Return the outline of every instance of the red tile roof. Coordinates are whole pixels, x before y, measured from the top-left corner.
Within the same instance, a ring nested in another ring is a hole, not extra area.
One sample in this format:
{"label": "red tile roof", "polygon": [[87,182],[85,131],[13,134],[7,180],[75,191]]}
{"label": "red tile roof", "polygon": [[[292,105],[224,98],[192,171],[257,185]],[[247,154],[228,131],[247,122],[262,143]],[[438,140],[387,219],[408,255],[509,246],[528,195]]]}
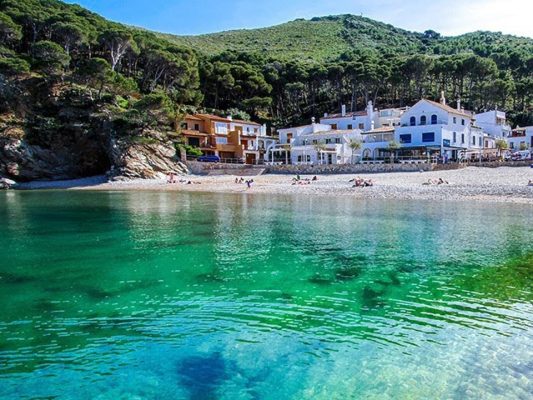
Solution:
{"label": "red tile roof", "polygon": [[193,115],[186,115],[184,119],[188,119],[201,121],[202,119],[197,117]]}
{"label": "red tile roof", "polygon": [[238,120],[234,119],[233,122],[242,124],[246,125],[250,125],[261,126],[261,124],[254,122],[250,121]]}

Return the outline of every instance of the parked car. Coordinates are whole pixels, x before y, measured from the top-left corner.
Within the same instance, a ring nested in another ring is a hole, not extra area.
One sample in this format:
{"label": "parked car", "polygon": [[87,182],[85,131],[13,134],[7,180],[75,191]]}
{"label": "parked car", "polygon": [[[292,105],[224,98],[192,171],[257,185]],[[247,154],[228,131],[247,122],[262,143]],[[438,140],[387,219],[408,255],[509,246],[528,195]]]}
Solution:
{"label": "parked car", "polygon": [[215,155],[205,155],[197,158],[197,161],[202,162],[212,162],[216,163],[220,162],[220,157],[219,157]]}

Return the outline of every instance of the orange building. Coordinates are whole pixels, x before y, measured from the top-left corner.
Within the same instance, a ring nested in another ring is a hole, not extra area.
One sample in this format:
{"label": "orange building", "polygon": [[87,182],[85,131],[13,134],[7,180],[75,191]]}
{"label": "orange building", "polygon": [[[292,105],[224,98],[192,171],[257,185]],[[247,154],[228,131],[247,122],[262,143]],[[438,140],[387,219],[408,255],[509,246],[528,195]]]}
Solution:
{"label": "orange building", "polygon": [[181,125],[183,135],[187,144],[200,149],[204,155],[216,155],[224,160],[243,161],[249,164],[255,164],[260,158],[261,152],[258,143],[258,137],[266,136],[265,128],[257,123],[249,121],[235,120],[230,117],[225,118],[209,114],[197,114],[193,115],[187,115]]}

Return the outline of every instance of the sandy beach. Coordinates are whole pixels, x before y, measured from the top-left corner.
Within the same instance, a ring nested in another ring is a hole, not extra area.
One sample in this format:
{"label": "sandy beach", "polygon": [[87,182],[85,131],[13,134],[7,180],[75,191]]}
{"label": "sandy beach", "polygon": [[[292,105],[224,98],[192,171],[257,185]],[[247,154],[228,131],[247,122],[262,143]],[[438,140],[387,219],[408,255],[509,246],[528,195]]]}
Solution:
{"label": "sandy beach", "polygon": [[[250,189],[246,184],[235,184],[235,176],[226,175],[218,176],[191,176],[180,177],[181,183],[167,184],[166,180],[140,180],[106,182],[105,177],[96,177],[76,180],[49,182],[32,182],[19,185],[19,189],[119,190],[141,190],[230,193],[258,193],[349,196],[360,198],[401,199],[444,200],[474,200],[494,202],[508,202],[526,204],[533,204],[533,187],[527,185],[529,180],[533,180],[533,169],[525,167],[514,167],[486,168],[471,167],[459,170],[424,172],[361,174],[357,177],[375,182],[373,187],[355,187],[349,182],[355,175],[319,175],[317,181],[294,185],[293,176],[285,175],[265,175],[254,177],[244,177],[244,179],[254,179]],[[427,185],[428,180],[437,181],[440,177],[449,184]],[[309,179],[313,177],[301,175],[301,179]]]}

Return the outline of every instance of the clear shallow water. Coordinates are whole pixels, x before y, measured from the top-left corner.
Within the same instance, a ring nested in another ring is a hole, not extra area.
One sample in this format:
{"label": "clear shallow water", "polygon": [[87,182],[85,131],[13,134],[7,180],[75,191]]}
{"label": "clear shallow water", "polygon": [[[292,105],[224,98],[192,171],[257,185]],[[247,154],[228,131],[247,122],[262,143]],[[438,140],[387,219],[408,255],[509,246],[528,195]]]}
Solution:
{"label": "clear shallow water", "polygon": [[533,394],[533,207],[474,203],[360,201],[348,198],[142,193],[0,192],[0,305],[0,399],[249,399],[440,398],[527,399]]}

